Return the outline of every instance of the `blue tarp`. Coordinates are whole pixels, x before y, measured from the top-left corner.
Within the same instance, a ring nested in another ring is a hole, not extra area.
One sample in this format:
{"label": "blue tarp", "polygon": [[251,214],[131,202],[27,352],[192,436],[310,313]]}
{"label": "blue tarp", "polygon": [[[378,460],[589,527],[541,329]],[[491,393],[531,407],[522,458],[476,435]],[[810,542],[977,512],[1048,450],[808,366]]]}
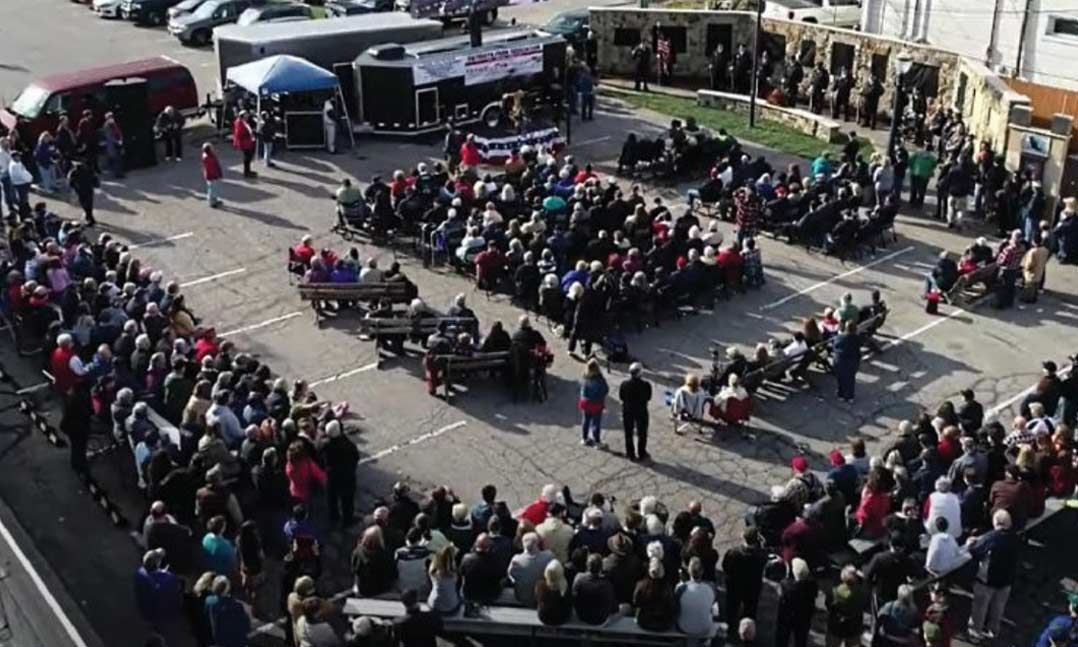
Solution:
{"label": "blue tarp", "polygon": [[301,58],[289,55],[277,55],[228,69],[226,75],[227,80],[254,94],[264,95],[268,94],[304,92],[335,89],[339,82],[335,75]]}

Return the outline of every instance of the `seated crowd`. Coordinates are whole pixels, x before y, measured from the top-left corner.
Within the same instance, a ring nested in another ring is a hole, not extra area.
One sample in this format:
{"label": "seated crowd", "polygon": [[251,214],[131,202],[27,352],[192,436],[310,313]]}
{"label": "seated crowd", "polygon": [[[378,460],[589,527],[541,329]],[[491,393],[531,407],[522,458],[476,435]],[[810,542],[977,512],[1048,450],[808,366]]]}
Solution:
{"label": "seated crowd", "polygon": [[1046,231],[1036,235],[1032,240],[1027,240],[1021,229],[1016,229],[993,249],[986,238],[979,237],[964,249],[957,262],[948,251],[940,252],[937,263],[925,278],[924,290],[925,298],[931,300],[948,300],[956,288],[973,287],[969,283],[977,276],[987,287],[987,293],[995,295],[995,306],[1002,308],[1009,307],[1013,302],[1018,285],[1022,287],[1021,300],[1031,303],[1036,302],[1039,294],[1045,288],[1046,270],[1050,252],[1043,242],[1048,239]]}

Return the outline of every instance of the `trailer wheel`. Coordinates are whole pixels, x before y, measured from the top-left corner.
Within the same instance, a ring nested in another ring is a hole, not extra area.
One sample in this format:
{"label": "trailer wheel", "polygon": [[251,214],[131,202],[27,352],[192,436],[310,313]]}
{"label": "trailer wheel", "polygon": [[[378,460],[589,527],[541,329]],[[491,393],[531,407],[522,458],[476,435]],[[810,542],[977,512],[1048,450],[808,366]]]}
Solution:
{"label": "trailer wheel", "polygon": [[497,19],[498,15],[497,9],[493,9],[485,13],[484,19],[484,23],[486,26],[490,26],[494,24]]}
{"label": "trailer wheel", "polygon": [[481,122],[491,128],[495,128],[502,122],[502,110],[499,104],[492,104],[483,110],[481,117]]}

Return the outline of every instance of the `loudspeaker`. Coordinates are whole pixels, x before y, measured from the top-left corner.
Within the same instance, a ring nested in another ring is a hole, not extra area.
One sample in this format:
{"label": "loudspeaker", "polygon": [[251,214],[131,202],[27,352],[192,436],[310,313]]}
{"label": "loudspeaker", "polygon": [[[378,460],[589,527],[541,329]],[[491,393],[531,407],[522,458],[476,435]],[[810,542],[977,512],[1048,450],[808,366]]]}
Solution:
{"label": "loudspeaker", "polygon": [[156,154],[153,130],[154,115],[150,114],[147,83],[145,79],[133,78],[112,81],[105,84],[106,100],[107,109],[113,112],[124,136],[124,148],[125,166],[127,170],[150,167],[156,165]]}

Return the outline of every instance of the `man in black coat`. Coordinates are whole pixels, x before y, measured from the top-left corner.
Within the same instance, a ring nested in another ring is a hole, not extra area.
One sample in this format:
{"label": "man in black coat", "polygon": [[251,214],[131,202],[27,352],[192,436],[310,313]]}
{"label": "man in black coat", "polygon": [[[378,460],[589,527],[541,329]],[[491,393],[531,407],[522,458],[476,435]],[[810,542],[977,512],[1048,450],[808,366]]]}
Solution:
{"label": "man in black coat", "polygon": [[341,522],[344,527],[350,526],[354,519],[354,503],[356,484],[356,468],[360,459],[358,450],[355,445],[343,432],[339,421],[334,420],[325,425],[329,440],[323,449],[328,479],[327,496],[330,508],[329,515],[331,523]]}
{"label": "man in black coat", "polygon": [[760,545],[760,537],[756,528],[748,528],[743,533],[743,545],[728,550],[722,560],[721,567],[725,576],[726,590],[726,603],[724,607],[728,626],[736,626],[741,618],[755,618],[756,610],[762,585],[762,579],[767,560],[767,555]]}
{"label": "man in black coat", "polygon": [[633,462],[650,460],[650,456],[647,451],[647,437],[649,421],[648,404],[652,396],[652,385],[642,377],[643,365],[637,361],[629,366],[630,377],[619,386],[619,398],[622,403],[622,413],[625,439],[626,457]]}

